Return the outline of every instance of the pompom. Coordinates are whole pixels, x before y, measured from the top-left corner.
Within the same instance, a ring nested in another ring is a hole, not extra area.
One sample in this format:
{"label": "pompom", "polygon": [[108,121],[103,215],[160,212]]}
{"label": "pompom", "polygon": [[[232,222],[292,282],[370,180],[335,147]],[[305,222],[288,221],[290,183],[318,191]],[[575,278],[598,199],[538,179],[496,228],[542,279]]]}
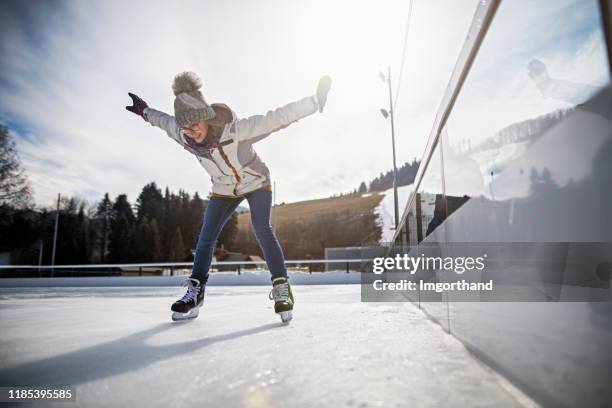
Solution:
{"label": "pompom", "polygon": [[199,90],[202,86],[202,82],[198,75],[193,72],[188,71],[177,74],[175,77],[172,87],[175,96],[181,93],[187,92],[191,92]]}

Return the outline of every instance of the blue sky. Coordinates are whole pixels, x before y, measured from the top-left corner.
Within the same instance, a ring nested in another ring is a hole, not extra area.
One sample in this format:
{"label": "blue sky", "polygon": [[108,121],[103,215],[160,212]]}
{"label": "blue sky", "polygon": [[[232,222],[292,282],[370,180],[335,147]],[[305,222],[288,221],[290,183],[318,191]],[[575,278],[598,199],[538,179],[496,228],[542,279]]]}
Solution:
{"label": "blue sky", "polygon": [[[379,2],[327,1],[244,0],[240,1],[122,2],[65,2],[57,1],[3,2],[1,8],[0,121],[9,125],[18,141],[18,150],[33,185],[37,204],[48,205],[58,193],[98,200],[107,190],[112,196],[125,192],[133,201],[143,185],[151,180],[175,190],[182,188],[206,196],[211,182],[196,160],[162,133],[124,110],[128,91],[134,91],[156,108],[172,113],[171,79],[178,71],[191,70],[198,72],[204,81],[204,94],[209,102],[226,102],[241,116],[261,113],[314,92],[317,80],[323,74],[329,74],[335,79],[326,112],[305,119],[255,145],[257,151],[270,168],[277,185],[277,201],[298,201],[347,191],[391,168],[390,125],[377,111],[388,102],[387,90],[377,73],[390,65],[397,80],[409,1],[385,0]],[[441,98],[476,7],[477,1],[414,1],[406,64],[397,109],[397,148],[399,164],[421,156]]]}

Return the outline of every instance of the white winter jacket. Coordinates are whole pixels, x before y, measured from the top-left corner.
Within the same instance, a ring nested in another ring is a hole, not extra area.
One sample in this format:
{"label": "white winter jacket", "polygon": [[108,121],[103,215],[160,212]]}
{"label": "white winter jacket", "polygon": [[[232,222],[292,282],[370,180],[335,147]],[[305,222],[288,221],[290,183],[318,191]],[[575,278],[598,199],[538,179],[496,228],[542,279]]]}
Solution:
{"label": "white winter jacket", "polygon": [[[196,155],[200,163],[206,170],[211,177],[212,185],[212,196],[237,197],[261,188],[270,188],[271,183],[269,170],[253,149],[253,143],[262,139],[272,133],[316,112],[319,108],[316,96],[310,96],[271,111],[264,115],[257,115],[242,119],[238,119],[233,111],[231,121],[226,124],[220,137],[217,147],[213,149],[208,157]],[[147,107],[144,112],[149,123],[162,129],[173,139],[184,147],[188,147],[184,134],[177,124],[174,117],[163,112]]]}

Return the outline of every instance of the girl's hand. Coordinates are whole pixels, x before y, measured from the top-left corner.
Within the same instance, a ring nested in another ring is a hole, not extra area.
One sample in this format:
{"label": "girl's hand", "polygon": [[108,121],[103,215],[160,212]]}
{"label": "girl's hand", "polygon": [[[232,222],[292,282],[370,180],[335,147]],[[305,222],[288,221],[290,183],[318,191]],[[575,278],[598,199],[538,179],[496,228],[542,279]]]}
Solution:
{"label": "girl's hand", "polygon": [[321,77],[319,81],[316,94],[319,106],[319,112],[322,112],[325,106],[327,98],[328,93],[331,87],[332,80],[330,76],[326,75]]}
{"label": "girl's hand", "polygon": [[146,102],[136,95],[132,93],[128,92],[128,95],[131,97],[132,101],[132,106],[126,106],[125,108],[129,111],[140,116],[146,121],[147,119],[144,113],[145,108],[149,107],[148,106]]}

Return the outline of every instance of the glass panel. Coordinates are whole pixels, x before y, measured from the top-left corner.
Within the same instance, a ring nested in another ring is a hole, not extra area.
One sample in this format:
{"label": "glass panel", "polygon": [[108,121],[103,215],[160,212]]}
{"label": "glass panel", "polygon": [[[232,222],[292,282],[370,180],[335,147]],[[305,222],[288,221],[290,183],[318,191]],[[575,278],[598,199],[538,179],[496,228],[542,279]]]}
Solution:
{"label": "glass panel", "polygon": [[[552,270],[552,279],[548,279],[545,267],[531,262],[536,288],[544,294],[559,293],[566,297],[591,291],[609,291],[609,272],[601,254],[580,247],[579,242],[610,242],[612,237],[612,117],[609,68],[599,12],[599,1],[543,1],[512,0],[502,2],[442,134],[445,191],[449,215],[443,226],[447,242],[570,242],[566,258],[561,259],[568,266]],[[489,356],[494,364],[540,393],[545,401],[563,401],[566,406],[605,405],[612,395],[608,390],[609,365],[601,364],[602,359],[609,362],[612,308],[609,302],[480,303],[450,302],[451,331],[472,347]],[[560,256],[543,253],[544,260],[559,260]],[[578,267],[591,261],[590,268]]]}
{"label": "glass panel", "polygon": [[443,187],[441,157],[440,150],[437,146],[435,147],[420,184],[415,202],[415,206],[417,237],[419,243],[427,238],[428,242],[435,241],[437,242],[442,240],[439,234],[434,234],[438,226],[440,226],[446,217],[446,211]]}
{"label": "glass panel", "polygon": [[[609,107],[609,68],[597,1],[574,1],[536,2],[525,0],[516,0],[509,2],[502,2],[441,136],[448,216],[476,196],[447,227],[447,238],[456,241],[564,241],[583,240],[604,241],[612,237],[612,229],[604,230],[603,225],[612,225],[611,212],[603,213],[603,206],[595,203],[610,203],[610,188],[602,188],[609,180],[605,163],[610,162],[610,143],[611,111]],[[590,222],[574,215],[591,211]]]}
{"label": "glass panel", "polygon": [[[443,188],[444,184],[442,170],[442,156],[439,146],[436,146],[433,152],[418,189],[417,199],[415,201],[415,206],[417,237],[421,244],[412,255],[439,256],[441,248],[436,244],[444,241],[444,235],[441,227],[446,217],[446,205]],[[420,304],[427,312],[431,316],[446,329],[450,328],[448,322],[447,295],[444,291],[439,293],[429,291],[419,293]],[[439,282],[444,278],[439,271],[430,270],[418,272],[414,275],[417,281],[422,280],[426,282]]]}
{"label": "glass panel", "polygon": [[409,248],[417,245],[419,241],[417,237],[418,235],[416,217],[416,211],[415,200],[412,200],[410,208],[407,210],[405,227],[406,233],[406,238]]}

